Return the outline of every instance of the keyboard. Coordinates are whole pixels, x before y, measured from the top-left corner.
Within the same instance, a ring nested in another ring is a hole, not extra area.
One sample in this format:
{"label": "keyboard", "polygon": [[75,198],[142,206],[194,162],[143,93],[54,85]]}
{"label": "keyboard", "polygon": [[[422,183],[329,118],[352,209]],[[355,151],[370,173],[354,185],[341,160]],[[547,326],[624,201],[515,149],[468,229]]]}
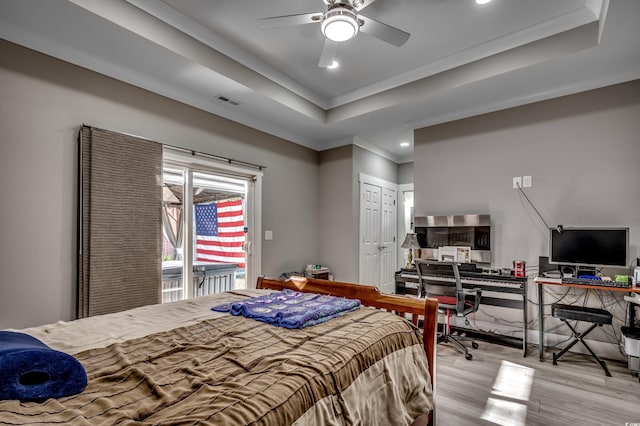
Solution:
{"label": "keyboard", "polygon": [[621,288],[629,288],[629,283],[597,279],[587,278],[569,278],[565,277],[561,279],[563,284],[573,284],[586,285],[606,287]]}
{"label": "keyboard", "polygon": [[[472,286],[504,288],[522,289],[526,284],[526,280],[527,279],[477,273],[467,273],[461,271],[461,283],[465,286]],[[453,276],[445,275],[439,275],[429,274],[422,277],[428,281],[437,281],[449,283],[455,283],[455,279]],[[415,273],[401,273],[401,278],[412,278],[417,280],[417,274]],[[414,284],[409,282],[404,285],[409,288],[413,287],[417,288],[417,283]]]}

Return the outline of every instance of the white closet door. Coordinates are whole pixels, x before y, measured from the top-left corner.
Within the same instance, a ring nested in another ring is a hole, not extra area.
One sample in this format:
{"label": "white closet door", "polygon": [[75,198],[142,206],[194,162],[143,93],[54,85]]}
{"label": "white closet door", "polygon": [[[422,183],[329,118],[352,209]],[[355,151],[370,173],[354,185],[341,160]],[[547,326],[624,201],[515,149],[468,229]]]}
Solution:
{"label": "white closet door", "polygon": [[379,277],[380,283],[380,290],[385,293],[395,293],[395,278],[394,274],[396,269],[396,226],[397,220],[396,197],[396,191],[382,187],[382,209],[380,227],[381,240],[380,251],[380,273]]}
{"label": "white closet door", "polygon": [[380,288],[380,279],[379,275],[380,263],[380,249],[381,243],[380,234],[381,212],[382,206],[381,187],[365,183],[361,185],[361,202],[360,206],[361,216],[361,221],[360,225],[361,233],[360,256],[360,283],[364,284],[373,285]]}
{"label": "white closet door", "polygon": [[397,222],[396,193],[395,184],[388,183],[374,178],[363,176],[360,183],[360,250],[359,283],[375,286],[385,293],[393,293],[395,289],[395,281],[394,274],[396,267],[396,226]]}

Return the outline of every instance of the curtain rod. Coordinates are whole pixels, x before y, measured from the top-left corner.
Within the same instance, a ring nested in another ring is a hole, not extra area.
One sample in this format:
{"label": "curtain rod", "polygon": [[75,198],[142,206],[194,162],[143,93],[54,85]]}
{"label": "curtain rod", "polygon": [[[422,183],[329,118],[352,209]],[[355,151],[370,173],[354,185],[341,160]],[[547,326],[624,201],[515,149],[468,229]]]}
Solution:
{"label": "curtain rod", "polygon": [[176,150],[187,152],[194,156],[198,155],[217,160],[226,162],[230,164],[236,164],[255,168],[261,171],[267,168],[266,166],[243,161],[217,155],[205,153],[186,148],[165,144],[163,145]]}
{"label": "curtain rod", "polygon": [[193,156],[199,155],[217,160],[226,162],[229,164],[234,164],[246,166],[255,168],[261,171],[267,168],[266,166],[234,159],[222,156],[211,154],[201,152],[190,149],[167,144],[155,141],[145,137],[140,136],[122,132],[115,132],[111,130],[103,129],[96,127],[83,124],[82,123],[81,127],[91,129],[97,129],[110,132],[117,133],[124,135],[146,140],[149,141],[159,143],[164,146],[174,149],[190,153]]}

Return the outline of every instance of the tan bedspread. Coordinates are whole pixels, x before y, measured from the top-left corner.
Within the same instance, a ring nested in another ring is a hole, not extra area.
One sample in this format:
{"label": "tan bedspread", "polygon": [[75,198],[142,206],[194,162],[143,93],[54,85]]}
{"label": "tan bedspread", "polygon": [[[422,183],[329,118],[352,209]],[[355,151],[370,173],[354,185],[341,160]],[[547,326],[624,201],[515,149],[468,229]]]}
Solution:
{"label": "tan bedspread", "polygon": [[[433,408],[427,366],[420,335],[409,323],[394,315],[368,308],[362,309],[319,325],[299,330],[287,330],[240,317],[202,311],[202,320],[178,328],[82,351],[75,355],[87,369],[90,384],[82,394],[41,403],[21,403],[17,401],[0,401],[0,424],[23,425],[52,424],[147,424],[170,425],[189,424],[240,425],[337,424],[404,425]],[[216,304],[245,298],[241,291],[212,297]]]}

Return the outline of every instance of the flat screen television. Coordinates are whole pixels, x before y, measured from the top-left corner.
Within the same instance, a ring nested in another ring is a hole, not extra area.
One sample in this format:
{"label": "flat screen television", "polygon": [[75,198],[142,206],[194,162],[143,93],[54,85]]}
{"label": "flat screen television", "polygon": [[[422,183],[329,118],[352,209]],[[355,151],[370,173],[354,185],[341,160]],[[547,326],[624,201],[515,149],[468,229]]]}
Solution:
{"label": "flat screen television", "polygon": [[604,266],[624,267],[628,266],[627,258],[628,254],[629,228],[567,228],[555,229],[551,228],[550,233],[550,251],[549,262],[554,264],[603,267]]}

